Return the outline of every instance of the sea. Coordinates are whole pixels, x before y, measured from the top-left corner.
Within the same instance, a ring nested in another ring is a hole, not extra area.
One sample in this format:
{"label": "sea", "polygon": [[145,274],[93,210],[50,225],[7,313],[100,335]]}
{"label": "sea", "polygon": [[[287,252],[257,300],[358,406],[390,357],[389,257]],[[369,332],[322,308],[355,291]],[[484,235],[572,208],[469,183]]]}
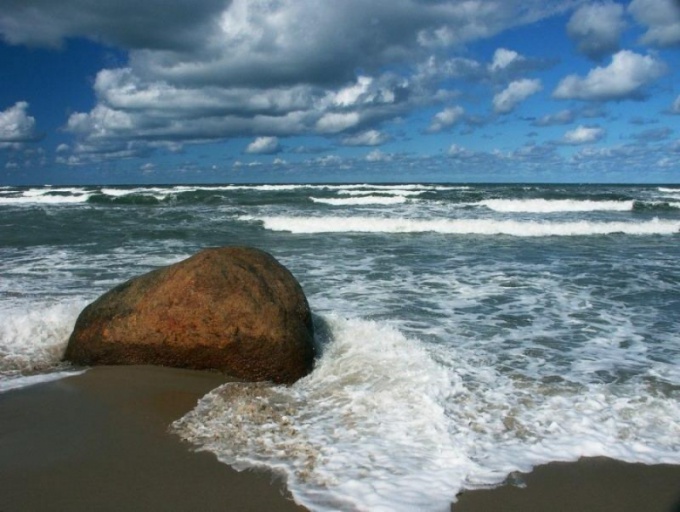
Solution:
{"label": "sea", "polygon": [[190,413],[169,426],[173,432],[237,469],[264,468],[283,476],[295,500],[313,511],[446,511],[461,491],[521,481],[520,473],[549,462],[601,456],[630,462],[680,464],[680,186],[480,184],[343,184],[21,187],[0,187],[0,388],[4,392],[81,372],[60,360],[80,309],[105,291],[134,276],[183,259],[206,247],[247,244],[268,251],[291,270],[303,287],[315,317],[317,357],[313,372],[290,387],[261,384],[228,384],[207,394]]}

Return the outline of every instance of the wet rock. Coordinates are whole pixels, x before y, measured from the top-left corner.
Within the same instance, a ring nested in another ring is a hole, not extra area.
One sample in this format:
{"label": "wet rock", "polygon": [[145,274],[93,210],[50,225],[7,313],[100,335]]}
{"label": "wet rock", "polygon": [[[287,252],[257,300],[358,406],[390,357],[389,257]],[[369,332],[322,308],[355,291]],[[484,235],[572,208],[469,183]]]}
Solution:
{"label": "wet rock", "polygon": [[288,270],[267,253],[248,247],[225,247],[204,250],[185,260],[132,279],[107,292],[83,310],[77,321],[68,343],[65,359],[80,365],[127,364],[148,364],[198,369],[215,369],[244,380],[292,383],[312,370],[314,354],[312,318],[306,298],[299,284]]}

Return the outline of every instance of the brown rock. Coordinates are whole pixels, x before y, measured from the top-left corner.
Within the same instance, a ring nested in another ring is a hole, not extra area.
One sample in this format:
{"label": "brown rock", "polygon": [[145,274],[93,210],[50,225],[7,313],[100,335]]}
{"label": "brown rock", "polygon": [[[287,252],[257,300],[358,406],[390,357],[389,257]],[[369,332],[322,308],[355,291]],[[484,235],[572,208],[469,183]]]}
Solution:
{"label": "brown rock", "polygon": [[148,364],[199,369],[217,369],[240,379],[256,381],[269,380],[279,383],[291,383],[308,373],[313,365],[313,330],[310,309],[301,287],[289,271],[268,254],[256,249],[241,247],[226,247],[205,250],[185,260],[132,279],[107,292],[82,311],[69,340],[65,356],[67,360],[84,365],[111,364]]}

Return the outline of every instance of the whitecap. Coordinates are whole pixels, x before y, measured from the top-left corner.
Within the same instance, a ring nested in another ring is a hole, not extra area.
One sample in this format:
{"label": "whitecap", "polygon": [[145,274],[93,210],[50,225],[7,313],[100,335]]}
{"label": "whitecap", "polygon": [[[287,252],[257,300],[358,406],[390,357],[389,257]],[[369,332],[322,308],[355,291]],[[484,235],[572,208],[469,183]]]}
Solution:
{"label": "whitecap", "polygon": [[633,210],[634,204],[634,200],[622,201],[604,201],[584,200],[562,199],[555,200],[547,199],[488,199],[477,203],[494,211],[506,213],[543,213],[566,212],[609,211],[629,211]]}
{"label": "whitecap", "polygon": [[347,198],[329,198],[309,197],[313,202],[335,206],[346,206],[369,205],[388,205],[401,204],[406,202],[408,198],[401,196],[376,196],[370,195],[368,196],[363,196]]}
{"label": "whitecap", "polygon": [[669,235],[678,233],[680,229],[680,222],[655,219],[644,222],[602,222],[586,221],[560,222],[481,219],[430,219],[392,218],[357,216],[298,217],[294,216],[276,216],[266,217],[240,216],[241,220],[262,222],[265,228],[274,231],[286,231],[294,233],[321,233],[344,232],[369,233],[424,233],[428,232],[457,235],[505,235],[521,237],[560,236],[582,236],[615,234],[638,235]]}

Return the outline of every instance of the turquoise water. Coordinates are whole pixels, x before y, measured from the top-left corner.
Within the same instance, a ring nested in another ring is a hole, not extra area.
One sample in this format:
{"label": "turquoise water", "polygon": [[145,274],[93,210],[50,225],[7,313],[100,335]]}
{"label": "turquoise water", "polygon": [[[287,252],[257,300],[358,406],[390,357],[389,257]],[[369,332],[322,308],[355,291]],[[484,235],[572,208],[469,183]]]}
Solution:
{"label": "turquoise water", "polygon": [[509,473],[551,461],[601,455],[629,461],[680,464],[680,186],[469,186],[414,184],[406,185],[304,185],[0,188],[0,388],[6,389],[64,375],[71,368],[58,362],[76,317],[84,305],[115,284],[153,268],[182,259],[207,246],[253,245],[271,252],[299,278],[316,316],[321,353],[313,374],[291,387],[233,386],[217,390],[174,427],[178,433],[236,467],[263,466],[285,474],[295,498],[313,510],[446,510],[459,490],[500,483]]}

